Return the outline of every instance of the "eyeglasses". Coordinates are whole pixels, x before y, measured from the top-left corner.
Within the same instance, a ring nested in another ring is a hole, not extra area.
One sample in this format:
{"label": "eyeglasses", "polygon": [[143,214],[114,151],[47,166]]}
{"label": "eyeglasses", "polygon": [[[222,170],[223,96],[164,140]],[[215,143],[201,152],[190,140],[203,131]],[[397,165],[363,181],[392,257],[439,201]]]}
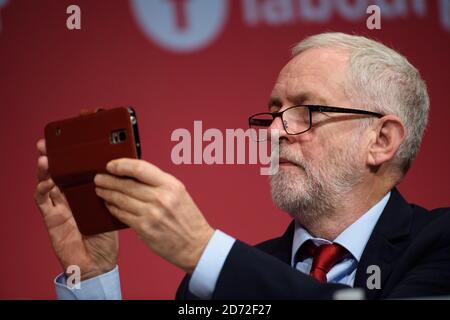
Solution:
{"label": "eyeglasses", "polygon": [[[312,122],[312,113],[315,112],[341,113],[350,114],[358,114],[372,116],[379,118],[383,117],[384,115],[379,113],[363,110],[328,106],[314,105],[296,105],[288,108],[280,112],[270,112],[258,113],[251,116],[248,118],[250,128],[255,129],[258,133],[259,129],[268,129],[277,117],[281,118],[284,129],[288,135],[296,135],[304,133],[311,129],[313,125]],[[257,141],[264,141],[265,137],[257,137]]]}

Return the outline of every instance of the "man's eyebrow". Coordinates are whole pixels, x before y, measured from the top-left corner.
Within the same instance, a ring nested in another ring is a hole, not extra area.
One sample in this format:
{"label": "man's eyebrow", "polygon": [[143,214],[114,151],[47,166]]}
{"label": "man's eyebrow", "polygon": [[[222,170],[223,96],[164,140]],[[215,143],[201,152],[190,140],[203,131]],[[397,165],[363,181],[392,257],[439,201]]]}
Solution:
{"label": "man's eyebrow", "polygon": [[292,96],[288,96],[288,100],[295,105],[299,105],[304,103],[307,101],[316,104],[328,105],[326,99],[318,95],[311,92],[303,92],[298,94]]}
{"label": "man's eyebrow", "polygon": [[282,103],[280,99],[276,97],[270,97],[269,100],[268,104],[269,112],[272,107],[277,107],[281,108],[282,107]]}
{"label": "man's eyebrow", "polygon": [[[295,95],[290,96],[289,95],[287,100],[291,102],[294,105],[300,105],[308,101],[313,102],[311,103],[318,104],[327,105],[327,103],[326,99],[318,95],[311,92],[303,92]],[[283,105],[280,98],[276,97],[272,97],[269,99],[268,106],[269,110],[273,107],[277,107],[281,108]]]}

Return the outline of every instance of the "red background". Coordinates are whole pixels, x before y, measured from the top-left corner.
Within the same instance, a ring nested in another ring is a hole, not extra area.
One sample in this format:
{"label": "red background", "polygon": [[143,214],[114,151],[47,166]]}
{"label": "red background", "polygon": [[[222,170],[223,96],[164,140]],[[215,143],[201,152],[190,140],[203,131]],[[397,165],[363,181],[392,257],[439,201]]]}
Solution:
{"label": "red background", "polygon": [[[1,171],[0,276],[0,298],[55,298],[53,279],[61,270],[53,253],[39,213],[33,201],[37,156],[35,144],[47,122],[75,115],[85,107],[134,105],[138,113],[143,151],[143,158],[170,172],[182,180],[211,224],[246,242],[255,243],[281,234],[290,219],[273,206],[266,177],[259,175],[259,167],[254,165],[173,165],[169,154],[175,143],[170,141],[170,134],[177,128],[188,128],[192,133],[194,120],[203,120],[203,128],[245,128],[248,115],[266,109],[266,102],[277,74],[291,54],[289,48],[305,36],[325,31],[355,32],[377,38],[404,53],[421,71],[429,86],[431,101],[430,123],[419,155],[400,189],[408,200],[429,208],[448,205],[450,169],[448,88],[450,81],[450,32],[441,25],[437,1],[427,1],[427,12],[423,18],[412,14],[401,17],[382,20],[382,30],[371,31],[366,28],[364,19],[350,22],[335,13],[327,23],[305,22],[300,19],[286,25],[250,27],[243,22],[241,1],[230,0],[230,10],[225,27],[215,40],[201,50],[184,54],[167,51],[151,41],[137,25],[128,0],[70,1],[38,1],[12,0],[0,11],[2,28],[0,32]],[[120,232],[121,250],[119,261],[124,298],[172,299],[183,272],[151,253],[131,230]],[[82,31],[69,31],[66,27],[66,7],[71,4],[78,4],[82,11]]]}

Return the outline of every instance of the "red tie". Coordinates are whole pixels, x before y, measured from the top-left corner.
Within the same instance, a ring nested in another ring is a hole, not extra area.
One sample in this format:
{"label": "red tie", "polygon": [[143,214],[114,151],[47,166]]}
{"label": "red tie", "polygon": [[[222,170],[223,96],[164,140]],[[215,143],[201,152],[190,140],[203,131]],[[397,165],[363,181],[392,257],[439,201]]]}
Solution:
{"label": "red tie", "polygon": [[333,266],[341,260],[345,256],[348,251],[343,247],[338,244],[327,244],[316,246],[310,239],[302,245],[301,250],[310,256],[313,257],[313,261],[310,272],[310,275],[319,281],[323,283],[327,282],[326,274],[330,271]]}

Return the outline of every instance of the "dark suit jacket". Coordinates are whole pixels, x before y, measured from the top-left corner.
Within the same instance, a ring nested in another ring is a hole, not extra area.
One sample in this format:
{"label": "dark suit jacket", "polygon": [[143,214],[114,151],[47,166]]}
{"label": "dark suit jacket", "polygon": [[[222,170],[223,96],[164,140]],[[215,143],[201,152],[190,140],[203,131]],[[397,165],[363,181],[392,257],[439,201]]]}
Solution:
{"label": "dark suit jacket", "polygon": [[[450,208],[443,208],[430,211],[415,205],[408,204],[396,189],[393,189],[390,198],[373,231],[364,250],[357,269],[354,286],[364,288],[367,299],[385,299],[450,295]],[[338,284],[321,284],[309,276],[300,272],[290,266],[294,226],[292,222],[282,237],[263,242],[255,247],[236,241],[229,254],[220,273],[212,298],[217,299],[330,299],[337,290],[348,287]],[[368,289],[366,284],[368,278],[374,273],[366,271],[369,265],[378,265],[381,271],[381,289]],[[176,299],[197,299],[188,289],[189,276],[186,276],[181,283],[176,295]]]}

